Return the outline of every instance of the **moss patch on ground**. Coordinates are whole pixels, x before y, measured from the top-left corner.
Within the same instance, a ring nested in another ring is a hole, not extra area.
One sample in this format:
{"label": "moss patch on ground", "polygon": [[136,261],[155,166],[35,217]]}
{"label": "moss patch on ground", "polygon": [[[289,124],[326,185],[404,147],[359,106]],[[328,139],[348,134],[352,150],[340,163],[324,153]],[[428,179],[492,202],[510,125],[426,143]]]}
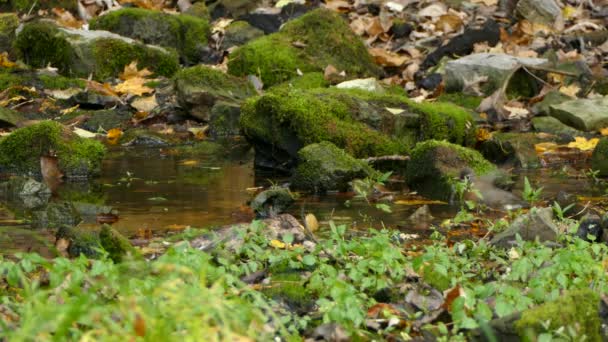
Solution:
{"label": "moss patch on ground", "polygon": [[79,137],[57,122],[45,121],[37,124],[19,129],[0,141],[0,166],[11,171],[29,174],[40,174],[40,157],[52,153],[57,155],[59,162],[59,167],[67,177],[84,177],[98,172],[103,157],[105,153],[105,147],[98,141]]}
{"label": "moss patch on ground", "polygon": [[[290,79],[297,75],[297,70],[304,72],[321,71],[330,64],[341,70],[345,70],[348,77],[362,77],[379,75],[380,70],[374,63],[363,43],[352,31],[344,20],[337,14],[324,8],[309,12],[300,18],[287,22],[279,32],[253,40],[235,51],[231,56],[228,64],[230,73],[239,76],[254,74],[261,78],[266,86],[271,86]],[[296,42],[300,43],[299,47],[293,46]]]}
{"label": "moss patch on ground", "polygon": [[207,38],[210,33],[209,22],[205,19],[189,15],[173,15],[158,11],[136,8],[124,8],[96,18],[91,23],[91,29],[106,30],[141,41],[146,44],[158,45],[176,49],[186,64],[197,63],[200,59],[202,50],[207,46]]}

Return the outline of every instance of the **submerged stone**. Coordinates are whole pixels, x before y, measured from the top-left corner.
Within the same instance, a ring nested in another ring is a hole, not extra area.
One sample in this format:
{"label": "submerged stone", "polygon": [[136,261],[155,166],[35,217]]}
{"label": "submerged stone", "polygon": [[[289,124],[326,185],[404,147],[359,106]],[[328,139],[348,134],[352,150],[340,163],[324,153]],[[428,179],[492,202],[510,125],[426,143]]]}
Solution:
{"label": "submerged stone", "polygon": [[343,150],[329,142],[323,141],[323,142],[309,145],[303,148],[298,152],[299,158],[299,163],[293,177],[293,186],[297,189],[301,189],[316,192],[324,192],[330,190],[346,191],[349,186],[349,182],[357,178],[365,178],[373,173],[373,169],[364,162],[349,155]]}
{"label": "submerged stone", "polygon": [[143,44],[129,38],[124,37],[105,31],[88,31],[58,27],[54,22],[45,20],[25,24],[15,40],[15,47],[25,62],[34,67],[43,68],[49,65],[57,68],[61,74],[68,76],[88,77],[92,73],[94,79],[101,80],[116,76],[123,71],[125,66],[134,61],[138,61],[138,68],[148,68],[157,75],[170,76],[178,69],[178,61],[177,54],[157,46]]}
{"label": "submerged stone", "polygon": [[597,97],[599,98],[587,99],[577,99],[568,101],[555,105],[550,105],[550,111],[552,116],[558,119],[563,123],[582,131],[597,131],[608,126],[608,111],[605,109],[608,108],[608,97]]}
{"label": "submerged stone", "polygon": [[463,169],[467,168],[472,170],[477,175],[482,176],[494,170],[495,166],[484,158],[478,151],[443,141],[429,140],[417,144],[410,156],[410,160],[407,165],[406,176],[406,180],[411,189],[428,198],[446,201],[452,200],[454,195],[454,182],[457,181]]}
{"label": "submerged stone", "polygon": [[586,133],[571,127],[563,123],[557,119],[549,116],[543,117],[536,117],[532,118],[531,122],[533,127],[536,132],[546,133],[557,136],[563,140],[567,140],[572,141],[574,137],[584,136]]}
{"label": "submerged stone", "polygon": [[298,70],[302,72],[322,71],[330,64],[340,70],[344,70],[348,76],[353,78],[375,76],[379,75],[380,70],[374,63],[363,43],[351,30],[348,25],[338,14],[326,9],[317,9],[285,24],[279,32],[256,39],[239,48],[232,53],[228,64],[229,73],[239,76],[244,76],[252,74],[260,77],[266,86],[271,86],[290,79],[297,75]]}
{"label": "submerged stone", "polygon": [[123,8],[98,17],[91,21],[90,26],[92,30],[105,30],[138,40],[144,43],[176,49],[186,64],[195,64],[201,61],[207,46],[207,38],[210,33],[209,22],[205,19],[185,14],[179,15],[173,15],[159,11],[136,8]]}
{"label": "submerged stone", "polygon": [[0,168],[12,172],[34,175],[41,175],[41,157],[55,154],[58,159],[58,166],[67,178],[79,178],[88,177],[99,172],[101,161],[105,153],[105,148],[101,143],[95,140],[79,137],[61,124],[51,121],[45,121],[34,125],[18,129],[0,140]]}

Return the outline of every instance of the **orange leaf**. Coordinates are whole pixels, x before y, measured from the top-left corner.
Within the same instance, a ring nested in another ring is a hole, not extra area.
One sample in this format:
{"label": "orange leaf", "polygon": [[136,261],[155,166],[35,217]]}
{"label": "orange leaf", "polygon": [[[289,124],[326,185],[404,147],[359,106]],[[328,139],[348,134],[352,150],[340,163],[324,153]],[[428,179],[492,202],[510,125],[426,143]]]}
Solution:
{"label": "orange leaf", "polygon": [[134,331],[137,336],[144,337],[146,333],[146,325],[144,319],[138,314],[135,315],[134,327]]}
{"label": "orange leaf", "polygon": [[11,68],[15,66],[17,65],[15,63],[10,61],[8,56],[8,52],[3,52],[1,53],[0,54],[0,67]]}
{"label": "orange leaf", "polygon": [[112,128],[114,129],[110,129],[107,133],[107,139],[110,144],[114,145],[118,143],[118,141],[123,134],[122,130],[118,128]]}
{"label": "orange leaf", "polygon": [[600,134],[603,136],[607,136],[608,134],[608,127],[600,129]]}

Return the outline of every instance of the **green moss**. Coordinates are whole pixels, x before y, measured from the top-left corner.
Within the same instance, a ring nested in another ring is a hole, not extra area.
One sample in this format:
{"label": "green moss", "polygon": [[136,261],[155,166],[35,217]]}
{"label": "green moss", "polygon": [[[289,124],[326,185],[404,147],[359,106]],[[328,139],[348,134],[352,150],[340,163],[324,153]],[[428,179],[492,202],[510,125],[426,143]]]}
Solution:
{"label": "green moss", "polygon": [[76,79],[59,76],[41,75],[37,77],[42,83],[44,89],[57,89],[80,88],[84,88],[86,85],[86,81],[81,79]]}
{"label": "green moss", "polygon": [[12,72],[12,70],[0,68],[0,89],[6,89],[14,86],[21,85],[26,81],[21,75],[16,73]]}
{"label": "green moss", "polygon": [[207,39],[210,31],[208,21],[199,17],[188,15],[172,15],[158,11],[135,8],[124,8],[119,10],[110,12],[93,20],[90,25],[92,29],[106,30],[150,44],[176,49],[188,64],[199,62],[202,50],[207,44]]}
{"label": "green moss", "polygon": [[[598,294],[590,289],[584,289],[570,292],[554,301],[546,303],[535,308],[530,309],[523,312],[521,318],[515,323],[515,327],[519,335],[525,341],[536,341],[539,335],[545,332],[555,331],[560,328],[565,327],[573,329],[578,339],[589,341],[602,341],[599,308],[600,299]],[[546,328],[542,326],[547,323],[550,325]]]}
{"label": "green moss", "polygon": [[174,79],[177,88],[189,87],[204,88],[215,93],[220,97],[233,98],[246,98],[256,93],[253,87],[249,82],[243,79],[228,75],[221,71],[202,65],[182,69],[174,75]]}
{"label": "green moss", "polygon": [[17,15],[13,13],[0,13],[0,33],[7,33],[7,31],[11,31],[16,29],[18,27],[19,23],[19,19]]}
{"label": "green moss", "polygon": [[128,239],[110,226],[108,225],[103,225],[99,235],[100,244],[106,252],[108,252],[110,259],[117,263],[123,261],[125,257],[141,258],[141,255],[137,249],[132,246]]}
{"label": "green moss", "polygon": [[8,4],[6,5],[1,4],[4,1],[0,1],[0,9],[4,8],[10,10],[20,12],[28,12],[32,9],[32,13],[36,13],[39,9],[48,10],[54,8],[61,8],[72,12],[73,13],[77,13],[77,2],[70,0],[4,0]]}
{"label": "green moss", "polygon": [[90,258],[96,258],[100,255],[98,251],[102,248],[99,240],[99,236],[91,231],[81,230],[71,227],[63,226],[58,229],[56,236],[57,239],[65,239],[69,241],[69,245],[67,251],[70,257],[77,257],[83,254]]}
{"label": "green moss", "polygon": [[458,177],[462,169],[465,167],[472,169],[477,175],[483,175],[495,169],[495,166],[484,158],[480,153],[474,150],[444,141],[431,140],[427,140],[416,145],[411,154],[406,173],[407,183],[415,190],[424,196],[435,199],[445,200],[449,200],[452,194],[452,186],[454,179]]}
{"label": "green moss", "polygon": [[301,76],[297,76],[285,82],[278,84],[274,86],[269,90],[282,88],[285,87],[289,87],[299,89],[308,89],[323,88],[327,88],[330,84],[324,77],[323,73],[319,72],[309,72]]}
{"label": "green moss", "polygon": [[479,107],[483,98],[475,96],[458,93],[443,93],[436,99],[442,102],[448,102],[457,105],[466,109],[475,110]]}
{"label": "green moss", "polygon": [[602,138],[595,148],[592,155],[591,162],[591,168],[596,171],[599,171],[599,176],[608,176],[608,138]]}
{"label": "green moss", "polygon": [[299,312],[304,311],[309,308],[314,304],[315,297],[305,288],[303,278],[297,273],[282,273],[280,274],[274,274],[271,276],[270,285],[262,290],[263,293],[270,298],[278,301],[282,301],[290,307],[291,309]]}
{"label": "green moss", "polygon": [[[237,49],[231,56],[228,64],[230,73],[239,76],[253,74],[259,76],[266,86],[271,86],[295,77],[298,69],[303,72],[321,71],[330,64],[341,70],[345,70],[349,77],[375,76],[379,74],[379,69],[374,63],[366,48],[360,40],[350,29],[345,21],[337,14],[331,11],[323,9],[319,9],[310,12],[300,18],[287,22],[280,32],[256,39]],[[302,43],[302,47],[294,47],[295,42]]]}
{"label": "green moss", "polygon": [[15,41],[15,46],[23,59],[28,65],[38,68],[43,68],[50,64],[54,67],[58,68],[61,73],[68,73],[70,68],[71,62],[75,54],[72,47],[66,39],[61,35],[59,30],[54,25],[47,22],[34,22],[25,25]]}
{"label": "green moss", "polygon": [[177,71],[179,66],[177,56],[173,53],[166,53],[163,51],[135,44],[130,44],[121,40],[105,38],[94,40],[93,52],[96,68],[96,78],[100,79],[104,79],[118,74],[124,70],[124,66],[129,64],[134,60],[138,61],[138,68],[148,68],[155,71],[155,75],[167,76],[171,76]]}
{"label": "green moss", "polygon": [[75,135],[60,124],[52,121],[44,121],[44,122],[16,130],[10,135],[0,140],[0,165],[17,172],[40,174],[40,156],[48,154],[52,151],[56,153],[59,159],[59,168],[68,176],[86,176],[98,171],[105,151],[104,145],[95,140],[82,138]]}
{"label": "green moss", "polygon": [[204,1],[200,1],[193,4],[183,13],[189,15],[199,18],[201,18],[207,20],[211,20],[210,16],[209,11]]}
{"label": "green moss", "polygon": [[462,108],[449,103],[443,103],[439,102],[433,103],[417,103],[410,101],[409,106],[416,112],[420,114],[421,123],[420,132],[423,140],[429,139],[444,140],[461,145],[472,146],[476,140],[476,131],[474,122],[470,113]]}

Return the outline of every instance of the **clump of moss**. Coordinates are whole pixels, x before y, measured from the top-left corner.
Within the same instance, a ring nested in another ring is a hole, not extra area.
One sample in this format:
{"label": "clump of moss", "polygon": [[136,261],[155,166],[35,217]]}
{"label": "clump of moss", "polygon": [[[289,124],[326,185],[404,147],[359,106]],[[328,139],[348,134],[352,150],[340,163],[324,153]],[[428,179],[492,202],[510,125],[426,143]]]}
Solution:
{"label": "clump of moss", "polygon": [[273,300],[282,301],[293,310],[299,312],[305,312],[311,309],[314,304],[315,298],[310,291],[305,288],[303,278],[297,273],[281,273],[271,275],[270,285],[264,288],[261,292]]}
{"label": "clump of moss", "polygon": [[57,122],[49,121],[43,122],[16,130],[10,135],[0,140],[0,165],[11,171],[34,174],[40,174],[40,157],[52,153],[57,155],[59,162],[59,168],[65,173],[66,177],[83,177],[98,172],[102,159],[105,153],[105,147],[98,141],[79,137]]}
{"label": "clump of moss", "polygon": [[[230,73],[239,76],[254,74],[259,76],[267,87],[293,78],[298,70],[303,72],[322,71],[326,66],[331,64],[340,70],[345,70],[348,75],[354,77],[374,76],[379,74],[379,69],[374,63],[362,42],[350,29],[347,24],[337,13],[324,9],[320,9],[309,12],[300,18],[287,22],[279,32],[253,40],[235,51],[231,56],[228,64]],[[293,46],[296,42],[300,43],[299,47]]]}
{"label": "clump of moss", "polygon": [[69,11],[73,13],[77,13],[77,2],[69,0],[0,0],[0,10],[12,11],[21,12],[29,12],[30,10],[34,13],[41,9],[46,10],[54,8],[61,8]]}
{"label": "clump of moss", "polygon": [[200,61],[202,49],[206,47],[210,30],[208,21],[202,18],[189,15],[172,15],[158,11],[136,8],[125,8],[110,12],[93,20],[90,25],[92,29],[106,30],[141,41],[147,44],[158,45],[176,49],[187,64],[192,64]]}
{"label": "clump of moss", "polygon": [[189,15],[207,20],[211,19],[209,11],[204,1],[200,1],[193,4],[184,12],[184,14]]}
{"label": "clump of moss", "polygon": [[15,37],[15,32],[19,25],[19,20],[18,16],[14,13],[0,13],[0,51],[10,51],[12,43]]}
{"label": "clump of moss", "polygon": [[103,225],[99,235],[100,244],[106,252],[108,252],[110,259],[117,263],[123,261],[125,257],[141,258],[141,255],[137,249],[132,246],[128,239],[110,226],[108,225]]}
{"label": "clump of moss", "polygon": [[484,158],[480,153],[474,150],[444,141],[430,140],[418,143],[412,151],[409,162],[407,166],[406,175],[408,185],[421,194],[430,198],[442,200],[449,200],[453,194],[453,182],[464,168],[470,168],[478,175],[483,175],[495,169],[495,166]]}
{"label": "clump of moss", "polygon": [[204,88],[217,94],[224,94],[220,97],[243,99],[254,95],[255,91],[252,85],[244,79],[239,78],[226,74],[221,71],[202,65],[199,65],[182,69],[174,75],[175,85],[178,91],[187,92],[187,88]]}
{"label": "clump of moss", "polygon": [[71,60],[76,56],[71,45],[65,38],[61,36],[58,28],[52,24],[47,22],[34,22],[25,25],[17,37],[14,45],[19,52],[25,63],[31,66],[39,68],[45,67],[50,64],[54,67],[58,68],[61,73],[65,73],[69,71]]}
{"label": "clump of moss", "polygon": [[79,88],[84,88],[86,85],[86,81],[81,79],[68,78],[61,76],[39,75],[38,78],[41,82],[45,90],[46,89],[58,89]]}
{"label": "clump of moss", "polygon": [[21,85],[26,81],[23,76],[17,73],[13,72],[13,70],[8,69],[0,68],[0,89],[6,89],[17,85]]}
{"label": "clump of moss", "polygon": [[481,97],[463,94],[461,93],[443,93],[436,99],[442,102],[448,102],[457,105],[466,109],[474,110],[479,107],[483,98]]}
{"label": "clump of moss", "polygon": [[420,114],[421,124],[420,131],[423,140],[429,139],[444,140],[461,145],[470,146],[474,144],[476,140],[476,128],[472,117],[470,113],[464,109],[449,103],[443,103],[439,102],[433,103],[416,103],[411,101],[409,105],[416,112]]}
{"label": "clump of moss", "polygon": [[285,82],[276,85],[271,88],[273,89],[277,89],[285,87],[289,87],[299,89],[305,89],[326,88],[331,84],[326,80],[322,72],[310,72],[299,76],[297,76]]}
{"label": "clump of moss", "polygon": [[375,171],[364,162],[356,159],[349,155],[343,150],[328,142],[324,142],[309,145],[301,149],[298,154],[300,161],[294,175],[293,182],[293,186],[299,189],[303,189],[318,192],[323,192],[329,190],[335,190],[346,191],[349,186],[349,182],[356,178],[365,178]]}
{"label": "clump of moss", "polygon": [[[521,318],[515,323],[515,327],[520,337],[528,341],[532,341],[537,340],[538,336],[543,333],[549,331],[555,331],[563,327],[574,329],[578,338],[590,341],[602,341],[599,308],[600,299],[598,294],[590,289],[581,289],[572,291],[552,302],[548,302],[535,308],[530,309],[523,312]],[[548,322],[549,326],[544,328],[544,325]]]}
{"label": "clump of moss", "polygon": [[608,139],[603,137],[596,146],[593,152],[591,160],[591,168],[596,171],[599,171],[599,176],[608,176]]}

